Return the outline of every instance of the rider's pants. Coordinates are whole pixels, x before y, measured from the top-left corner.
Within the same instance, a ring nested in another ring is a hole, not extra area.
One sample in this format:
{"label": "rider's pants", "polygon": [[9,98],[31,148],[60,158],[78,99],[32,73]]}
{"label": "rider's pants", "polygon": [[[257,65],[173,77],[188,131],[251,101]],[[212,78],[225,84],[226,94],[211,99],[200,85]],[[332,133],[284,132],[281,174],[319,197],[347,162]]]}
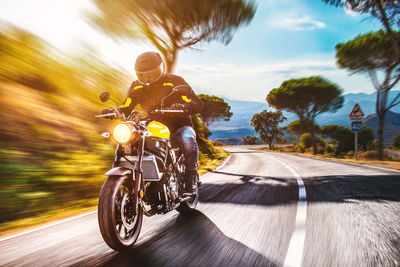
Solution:
{"label": "rider's pants", "polygon": [[180,128],[174,133],[174,140],[183,150],[184,155],[185,159],[185,163],[186,173],[195,172],[197,173],[198,159],[198,147],[196,139],[196,134],[193,128],[189,126],[185,126]]}

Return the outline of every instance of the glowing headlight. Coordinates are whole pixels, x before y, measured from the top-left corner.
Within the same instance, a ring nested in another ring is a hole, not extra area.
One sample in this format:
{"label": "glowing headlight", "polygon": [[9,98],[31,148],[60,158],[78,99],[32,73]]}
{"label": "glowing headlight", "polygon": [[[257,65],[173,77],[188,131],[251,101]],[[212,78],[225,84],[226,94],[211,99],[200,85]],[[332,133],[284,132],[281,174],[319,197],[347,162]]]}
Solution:
{"label": "glowing headlight", "polygon": [[125,143],[131,138],[132,134],[132,129],[126,124],[119,124],[114,127],[113,134],[114,139],[119,143]]}

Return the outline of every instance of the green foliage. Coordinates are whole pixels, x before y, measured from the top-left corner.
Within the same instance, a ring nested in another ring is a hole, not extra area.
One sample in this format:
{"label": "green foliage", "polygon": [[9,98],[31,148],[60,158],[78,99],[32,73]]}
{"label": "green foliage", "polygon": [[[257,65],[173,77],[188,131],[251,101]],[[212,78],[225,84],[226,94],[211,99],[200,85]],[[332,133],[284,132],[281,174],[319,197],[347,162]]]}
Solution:
{"label": "green foliage", "polygon": [[[338,155],[343,153],[347,153],[349,151],[354,150],[354,133],[348,128],[342,126],[336,125],[327,125],[322,127],[321,128],[321,134],[334,140],[336,144],[335,153]],[[371,149],[374,139],[373,133],[371,129],[365,126],[362,127],[362,132],[358,133],[358,145],[361,150],[366,150]]]}
{"label": "green foliage", "polygon": [[358,144],[359,148],[365,151],[374,149],[374,147],[373,143],[375,138],[373,132],[369,127],[363,126],[362,128],[362,132],[359,132],[358,135]]}
{"label": "green foliage", "polygon": [[400,148],[400,133],[399,133],[394,137],[393,142],[393,146],[396,148]]}
{"label": "green foliage", "polygon": [[298,115],[299,119],[299,124],[291,126],[298,132],[306,132],[311,133],[314,151],[316,153],[317,148],[316,137],[315,139],[316,130],[315,117],[324,112],[335,112],[343,106],[343,100],[342,91],[339,86],[320,76],[311,76],[311,77],[296,79],[291,79],[283,82],[279,88],[272,89],[267,96],[267,102],[276,109],[289,111]]}
{"label": "green foliage", "polygon": [[277,144],[280,140],[280,137],[284,135],[281,128],[279,128],[279,124],[285,121],[286,119],[280,111],[274,112],[268,112],[264,109],[263,111],[254,115],[251,121],[251,123],[257,133],[259,133],[261,140],[269,145],[269,149],[273,149],[273,144],[274,140]]}
{"label": "green foliage", "polygon": [[273,107],[280,110],[285,110],[296,113],[299,117],[300,120],[306,118],[314,122],[315,117],[321,113],[326,112],[333,112],[341,108],[343,103],[343,98],[341,95],[342,91],[339,86],[320,76],[312,76],[307,78],[291,79],[283,82],[279,88],[272,89],[267,96],[267,102]]}
{"label": "green foliage", "polygon": [[[400,93],[389,103],[387,100],[389,91],[397,84],[400,79],[400,48],[394,44],[400,42],[400,36],[399,32],[387,32],[381,31],[359,35],[354,39],[347,42],[336,45],[336,52],[337,62],[340,67],[348,69],[354,73],[358,72],[365,73],[369,76],[377,92],[376,114],[378,118],[377,143],[376,147],[380,160],[383,160],[384,154],[383,136],[384,118],[387,111],[400,103]],[[379,73],[383,78],[381,82],[377,78]],[[396,51],[398,56],[394,56]],[[396,42],[392,42],[395,38]]]}
{"label": "green foliage", "polygon": [[399,30],[400,26],[400,2],[395,0],[378,0],[380,1],[372,0],[322,0],[325,2],[337,7],[338,6],[348,8],[356,12],[363,14],[369,14],[379,20],[387,33],[390,35],[391,41],[395,49],[395,57],[400,58],[400,40],[395,38],[395,37],[392,33],[394,29]]}
{"label": "green foliage", "polygon": [[312,145],[312,137],[310,133],[305,133],[301,135],[299,139],[300,140],[300,144],[304,146],[306,148],[310,148]]}
{"label": "green foliage", "polygon": [[89,19],[94,26],[113,36],[128,39],[139,39],[146,40],[152,43],[164,56],[169,72],[172,72],[176,61],[177,52],[182,49],[190,47],[200,42],[205,41],[209,42],[215,40],[223,43],[228,44],[232,38],[234,31],[241,26],[250,23],[255,13],[256,7],[255,3],[251,0],[240,0],[236,1],[228,0],[219,0],[221,1],[207,0],[200,1],[194,0],[187,0],[183,1],[179,0],[160,1],[154,0],[134,0],[130,1],[118,0],[110,1],[92,0],[98,9],[98,12],[89,14]]}
{"label": "green foliage", "polygon": [[248,135],[242,138],[242,144],[247,145],[252,145],[259,144],[259,140],[256,136],[252,136]]}
{"label": "green foliage", "polygon": [[[311,134],[309,133],[305,133],[300,136],[299,141],[300,139],[300,144],[296,143],[295,150],[296,148],[299,152],[303,152],[313,147],[313,139]],[[317,137],[316,140],[317,146],[317,150],[316,148],[315,153],[333,152],[332,151],[332,149],[329,144],[326,140],[320,137]]]}
{"label": "green foliage", "polygon": [[202,100],[203,104],[204,105],[202,110],[199,115],[203,122],[208,126],[213,122],[216,120],[220,120],[222,119],[225,121],[229,121],[231,117],[233,114],[230,110],[230,106],[221,98],[216,96],[212,96],[204,94],[199,94],[198,97]]}
{"label": "green foliage", "polygon": [[348,128],[337,125],[327,125],[322,127],[321,128],[321,134],[332,139],[336,142],[336,149],[335,153],[338,154],[345,153],[351,150],[354,150],[354,135],[350,129]]}
{"label": "green foliage", "polygon": [[[335,46],[336,52],[337,63],[341,68],[345,68],[355,73],[358,72],[363,72],[368,73],[371,71],[384,70],[389,67],[399,65],[399,62],[397,58],[393,56],[394,52],[394,48],[390,38],[389,34],[381,30],[380,31],[359,35],[355,38],[345,43],[340,43]],[[399,32],[395,32],[396,38],[400,38]]]}
{"label": "green foliage", "polygon": [[[300,120],[296,120],[292,122],[284,129],[289,133],[292,133],[299,136],[300,135],[309,131],[308,126],[303,123],[300,122]],[[319,127],[314,121],[313,123],[313,130],[315,133],[319,132]]]}

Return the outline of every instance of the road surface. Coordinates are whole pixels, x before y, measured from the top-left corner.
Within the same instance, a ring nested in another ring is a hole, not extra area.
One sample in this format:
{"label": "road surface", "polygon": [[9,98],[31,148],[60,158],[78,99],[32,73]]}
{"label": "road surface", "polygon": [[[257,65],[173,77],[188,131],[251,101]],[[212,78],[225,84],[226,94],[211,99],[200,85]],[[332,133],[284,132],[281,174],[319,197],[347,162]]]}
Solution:
{"label": "road surface", "polygon": [[110,250],[103,241],[98,228],[96,212],[79,218],[0,241],[0,266],[284,266],[400,266],[400,173],[383,169],[339,163],[284,154],[251,150],[244,146],[234,146],[226,148],[231,152],[231,156],[224,166],[211,173],[202,175],[201,202],[195,215],[190,217],[180,215],[175,211],[163,216],[159,215],[144,219],[142,231],[136,246],[126,252],[120,253]]}

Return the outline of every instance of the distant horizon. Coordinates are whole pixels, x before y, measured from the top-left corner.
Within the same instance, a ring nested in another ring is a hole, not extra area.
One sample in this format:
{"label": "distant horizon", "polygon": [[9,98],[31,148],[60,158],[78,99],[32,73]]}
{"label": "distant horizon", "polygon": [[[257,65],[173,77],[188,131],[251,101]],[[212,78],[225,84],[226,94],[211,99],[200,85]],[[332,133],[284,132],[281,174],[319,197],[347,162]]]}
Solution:
{"label": "distant horizon", "polygon": [[[224,99],[226,99],[234,101],[253,102],[258,103],[267,103],[267,101],[266,100],[262,101],[250,100],[237,99],[222,95],[213,95]],[[371,95],[376,93],[376,90],[375,92],[369,93],[360,92],[358,93],[344,93],[343,96],[350,95],[356,95],[360,94]],[[396,92],[400,93],[400,90],[390,90],[390,92],[388,93],[392,94]],[[200,91],[201,92],[197,92],[197,94],[207,94]]]}

